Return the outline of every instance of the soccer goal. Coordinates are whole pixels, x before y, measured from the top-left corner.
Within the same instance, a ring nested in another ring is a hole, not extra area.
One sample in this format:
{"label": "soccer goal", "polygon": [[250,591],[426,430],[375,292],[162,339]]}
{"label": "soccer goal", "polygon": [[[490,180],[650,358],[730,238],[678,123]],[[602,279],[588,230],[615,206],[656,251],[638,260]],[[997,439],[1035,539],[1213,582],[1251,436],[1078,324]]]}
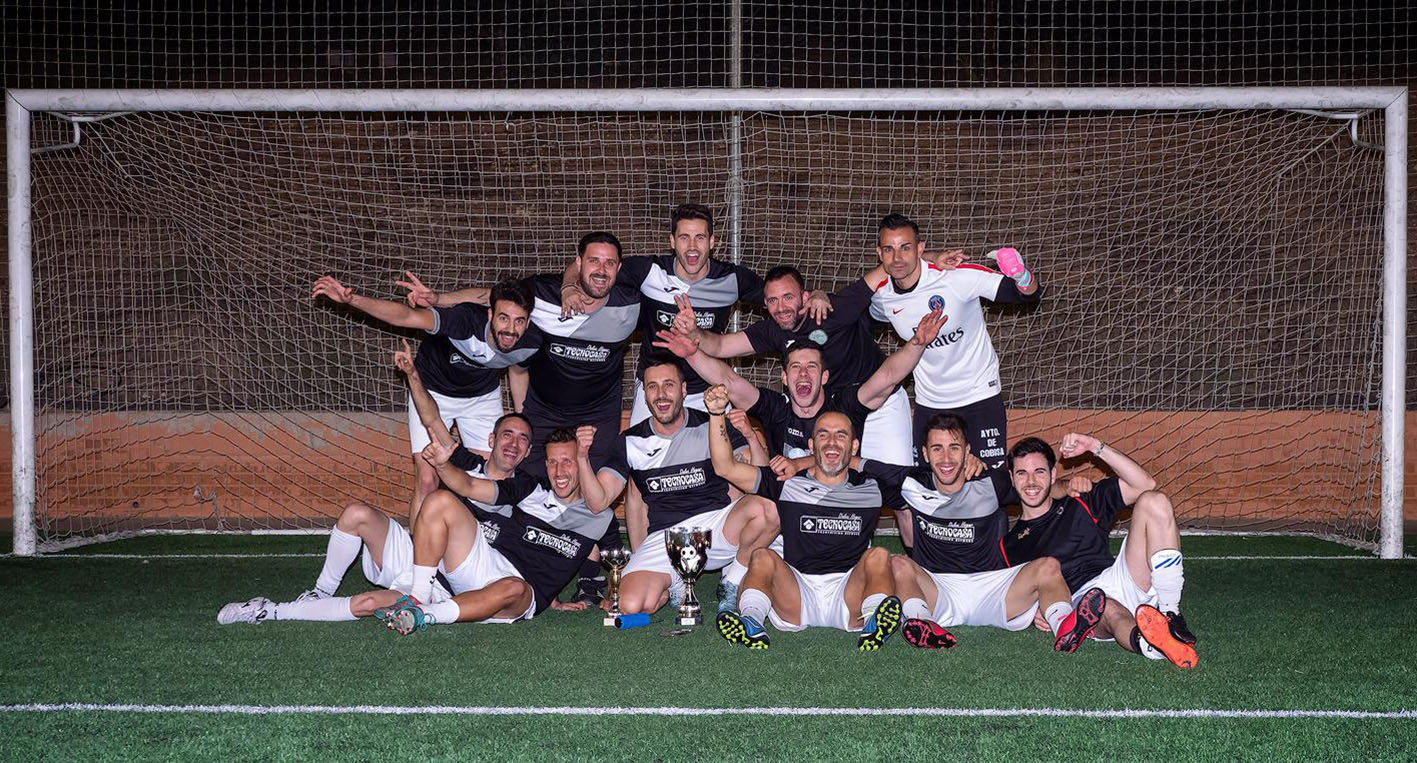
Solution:
{"label": "soccer goal", "polygon": [[[1405,347],[1406,90],[1399,88],[1005,89],[1001,90],[225,91],[13,90],[8,93],[10,347],[15,553],[30,554],[129,532],[294,530],[327,526],[345,503],[359,499],[397,512],[412,486],[402,383],[390,360],[400,335],[309,297],[311,282],[329,272],[363,293],[398,299],[394,279],[411,270],[440,290],[561,267],[584,231],[614,230],[632,255],[664,251],[668,211],[678,202],[705,202],[721,216],[719,254],[760,270],[791,262],[820,289],[844,286],[874,264],[875,221],[892,210],[915,217],[929,246],[964,248],[974,259],[1005,243],[1023,250],[1048,290],[1037,309],[989,311],[1014,437],[1089,431],[1139,458],[1171,494],[1185,529],[1323,534],[1394,557],[1401,553]],[[757,382],[772,381],[775,360],[751,364]]]}

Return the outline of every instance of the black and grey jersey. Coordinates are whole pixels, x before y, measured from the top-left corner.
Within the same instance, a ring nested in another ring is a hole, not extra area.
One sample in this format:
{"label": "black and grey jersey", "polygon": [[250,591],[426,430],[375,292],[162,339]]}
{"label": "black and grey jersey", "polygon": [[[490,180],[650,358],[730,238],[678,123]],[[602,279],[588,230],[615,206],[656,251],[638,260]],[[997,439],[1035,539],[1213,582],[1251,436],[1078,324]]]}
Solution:
{"label": "black and grey jersey", "polygon": [[842,412],[853,422],[857,438],[861,438],[866,418],[873,412],[860,402],[860,384],[855,384],[822,391],[825,399],[817,413],[809,417],[797,415],[786,394],[758,386],[759,400],[746,412],[760,422],[767,437],[770,451],[793,459],[810,454],[808,447],[816,419],[824,412]]}
{"label": "black and grey jersey", "polygon": [[512,349],[504,352],[499,350],[490,332],[487,307],[470,303],[465,303],[446,308],[433,308],[434,326],[429,332],[429,338],[422,342],[415,359],[415,366],[427,388],[442,395],[461,398],[480,397],[499,388],[502,370],[510,365],[526,363],[541,346],[542,335],[531,324]]}
{"label": "black and grey jersey", "polygon": [[784,481],[780,481],[770,467],[761,467],[754,493],[776,501],[780,523],[784,561],[804,574],[844,573],[854,567],[870,545],[886,497],[875,478],[850,469],[844,484],[830,486],[813,479],[809,468]]}
{"label": "black and grey jersey", "polygon": [[518,472],[514,477],[497,482],[497,503],[514,503],[513,520],[503,529],[503,540],[496,546],[533,588],[537,614],[547,608],[560,592],[575,576],[595,545],[605,534],[614,516],[613,511],[592,512],[582,499],[567,503],[558,498],[544,479]]}
{"label": "black and grey jersey", "polygon": [[[763,290],[763,280],[749,268],[714,258],[708,259],[707,274],[698,281],[686,282],[676,275],[674,254],[623,258],[618,280],[638,288],[642,297],[640,318],[641,344],[637,377],[642,377],[647,359],[658,352],[651,344],[657,340],[657,332],[671,327],[679,311],[674,298],[687,294],[694,308],[699,329],[721,333],[728,327],[735,305],[740,301],[761,303]],[[689,393],[700,393],[710,386],[682,359],[679,364],[684,375]]]}
{"label": "black and grey jersey", "polygon": [[[652,417],[623,431],[614,444],[609,462],[601,469],[614,473],[622,480],[633,479],[646,503],[650,532],[665,529],[699,514],[723,508],[729,503],[729,482],[714,472],[709,451],[709,416],[701,411],[685,408],[685,425],[671,436],[665,437],[654,429]],[[729,426],[729,438],[735,450],[746,446],[746,440],[733,428]]]}
{"label": "black and grey jersey", "polygon": [[570,418],[621,407],[626,349],[639,318],[640,295],[638,290],[618,283],[613,285],[604,305],[591,313],[561,317],[561,275],[541,274],[525,280],[535,297],[532,322],[545,335],[541,352],[533,355],[527,365],[529,372],[529,397],[543,408],[563,412]]}
{"label": "black and grey jersey", "polygon": [[1117,478],[1113,477],[1096,482],[1092,490],[1077,497],[1068,497],[1054,500],[1046,514],[1030,520],[1019,519],[1005,536],[1004,551],[1008,565],[1017,565],[1045,556],[1057,558],[1070,590],[1074,591],[1110,566],[1115,559],[1110,550],[1108,539],[1111,528],[1118,514],[1127,508]]}
{"label": "black and grey jersey", "polygon": [[771,319],[760,320],[744,330],[755,352],[782,352],[791,344],[805,342],[822,347],[824,367],[830,372],[826,386],[833,391],[841,387],[864,383],[882,364],[886,358],[873,338],[873,326],[869,311],[873,292],[863,279],[859,280],[829,297],[834,311],[820,324],[806,316],[794,330],[784,330]]}
{"label": "black and grey jersey", "polygon": [[[479,523],[485,540],[496,548],[504,537],[503,530],[513,522],[513,505],[509,503],[489,504],[476,501],[461,495],[461,500]],[[489,480],[486,469],[487,459],[458,445],[449,459],[449,463],[474,478]]]}
{"label": "black and grey jersey", "polygon": [[895,487],[911,510],[915,541],[912,559],[927,571],[937,573],[974,573],[1007,568],[1003,550],[1003,538],[1008,529],[1008,518],[1004,507],[1016,500],[1007,471],[1003,469],[992,470],[979,478],[966,482],[959,492],[945,493],[935,489],[933,472],[927,467],[904,467],[863,459],[861,470],[881,480],[883,484]]}

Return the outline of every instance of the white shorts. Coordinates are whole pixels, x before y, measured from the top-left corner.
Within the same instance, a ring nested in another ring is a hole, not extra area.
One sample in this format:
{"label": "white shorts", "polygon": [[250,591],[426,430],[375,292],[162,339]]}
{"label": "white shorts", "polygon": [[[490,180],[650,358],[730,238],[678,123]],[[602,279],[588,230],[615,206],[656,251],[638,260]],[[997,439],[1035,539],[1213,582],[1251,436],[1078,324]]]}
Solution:
{"label": "white shorts", "polygon": [[[734,501],[724,508],[697,515],[674,525],[670,528],[707,528],[712,530],[712,543],[709,549],[706,570],[722,569],[733,561],[737,553],[737,546],[729,543],[724,535],[723,528],[732,509],[738,504]],[[648,534],[637,550],[633,552],[623,574],[627,575],[633,572],[646,571],[670,575],[672,580],[678,580],[678,575],[670,564],[666,542],[666,530],[659,530]]]}
{"label": "white shorts", "polygon": [[1132,614],[1142,603],[1156,606],[1158,599],[1154,587],[1147,590],[1141,589],[1132,578],[1125,560],[1127,539],[1125,537],[1112,565],[1082,585],[1073,594],[1074,604],[1088,590],[1094,587],[1101,588],[1108,597],[1123,605]]}
{"label": "white shorts", "polygon": [[903,388],[897,388],[881,407],[866,417],[860,448],[860,457],[886,463],[906,466],[913,465],[915,458],[913,447],[913,428],[909,398]]}
{"label": "white shorts", "polygon": [[[629,426],[633,426],[649,418],[651,413],[645,401],[642,381],[636,381],[632,402],[632,407],[629,420]],[[684,402],[685,407],[706,412],[703,402],[703,392],[686,395]]]}
{"label": "white shorts", "polygon": [[800,631],[808,627],[828,627],[851,632],[860,631],[861,627],[854,626],[854,621],[859,617],[859,613],[849,611],[843,595],[851,572],[816,574],[805,574],[788,565],[797,583],[800,601],[799,623],[788,622],[774,609],[770,610],[768,620],[778,630],[789,632]]}
{"label": "white shorts", "polygon": [[[503,415],[502,394],[500,387],[482,396],[469,398],[450,397],[428,390],[429,394],[437,404],[440,417],[449,429],[456,423],[460,441],[466,449],[487,452],[494,424]],[[410,396],[408,400],[408,421],[411,451],[415,455],[419,453],[432,441],[421,421]]]}
{"label": "white shorts", "polygon": [[[451,592],[438,579],[434,580],[430,603],[440,603],[459,593],[483,588],[498,580],[509,577],[523,578],[504,556],[485,541],[480,527],[467,558],[454,571],[448,572],[440,562],[439,569],[452,587]],[[364,576],[374,585],[408,594],[411,590],[413,567],[413,541],[407,530],[393,519],[389,519],[389,525],[382,552],[383,566],[375,565],[367,547],[363,550],[362,565]],[[490,618],[480,621],[487,623],[509,623],[521,619],[529,619],[536,613],[534,596],[526,612],[516,618]]]}
{"label": "white shorts", "polygon": [[1038,606],[1036,602],[1025,612],[1012,619],[1008,619],[1006,599],[1008,591],[1021,570],[1021,566],[986,572],[962,574],[954,573],[928,573],[937,590],[937,599],[931,618],[943,627],[964,626],[989,626],[1014,631],[1024,630],[1032,624]]}

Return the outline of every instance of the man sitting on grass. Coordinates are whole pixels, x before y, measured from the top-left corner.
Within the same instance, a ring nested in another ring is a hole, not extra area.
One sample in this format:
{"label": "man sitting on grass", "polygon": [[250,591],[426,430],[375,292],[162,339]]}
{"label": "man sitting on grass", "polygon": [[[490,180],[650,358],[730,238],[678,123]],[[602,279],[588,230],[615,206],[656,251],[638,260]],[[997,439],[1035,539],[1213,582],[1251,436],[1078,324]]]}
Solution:
{"label": "man sitting on grass", "polygon": [[[1061,442],[1060,454],[1067,459],[1091,452],[1117,474],[1076,495],[1052,500],[1049,494],[1057,478],[1057,456],[1047,443],[1037,438],[1024,438],[1009,451],[1009,468],[1013,484],[1021,500],[1022,515],[1005,537],[1004,552],[1010,565],[1048,556],[1057,558],[1070,589],[1078,593],[1101,587],[1109,601],[1093,638],[1115,638],[1123,649],[1190,669],[1198,663],[1195,640],[1178,608],[1184,580],[1179,534],[1171,501],[1157,489],[1154,478],[1132,459],[1087,434],[1068,433]],[[1133,511],[1127,535],[1115,559],[1109,551],[1108,534],[1119,512],[1130,507]]]}
{"label": "man sitting on grass", "polygon": [[721,385],[705,392],[704,404],[710,414],[710,449],[714,470],[740,489],[774,500],[782,538],[782,555],[766,547],[754,550],[740,588],[737,609],[718,614],[717,629],[728,641],[753,649],[766,649],[771,641],[762,624],[769,622],[782,631],[799,631],[814,625],[861,633],[856,643],[861,651],[877,651],[901,624],[901,603],[894,593],[888,550],[869,546],[885,499],[878,481],[848,467],[860,444],[853,423],[847,415],[832,411],[818,415],[811,435],[814,465],[781,482],[771,467],[754,467],[734,460],[724,417],[729,395]]}

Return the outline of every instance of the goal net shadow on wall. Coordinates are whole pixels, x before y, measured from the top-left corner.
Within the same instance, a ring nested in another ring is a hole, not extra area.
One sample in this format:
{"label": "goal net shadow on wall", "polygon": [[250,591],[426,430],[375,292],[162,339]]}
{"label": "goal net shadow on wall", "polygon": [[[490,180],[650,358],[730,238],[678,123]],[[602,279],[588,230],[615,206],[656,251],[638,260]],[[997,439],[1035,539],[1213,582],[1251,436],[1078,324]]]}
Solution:
{"label": "goal net shadow on wall", "polygon": [[[614,230],[632,255],[664,251],[668,212],[678,202],[704,202],[720,216],[720,251],[761,272],[781,262],[797,265],[815,288],[839,289],[871,267],[876,220],[894,210],[917,219],[927,245],[964,248],[974,260],[998,245],[1018,246],[1044,281],[1046,295],[1037,309],[988,311],[1010,415],[1010,441],[1032,433],[1054,442],[1066,431],[1092,432],[1147,466],[1170,495],[1187,530],[1314,532],[1370,547],[1378,541],[1382,451],[1384,158],[1381,111],[1351,123],[1288,110],[1036,111],[549,113],[365,112],[280,114],[140,111],[86,126],[78,146],[32,157],[36,523],[41,549],[134,530],[278,530],[328,526],[344,504],[358,500],[398,513],[412,486],[402,381],[390,361],[399,333],[308,295],[315,278],[330,273],[370,297],[400,298],[393,281],[408,269],[441,290],[488,283],[501,275],[559,271],[587,230]],[[746,365],[754,382],[776,383],[775,358]],[[725,220],[737,209],[742,237],[729,242]],[[741,134],[741,173],[728,147]]]}

